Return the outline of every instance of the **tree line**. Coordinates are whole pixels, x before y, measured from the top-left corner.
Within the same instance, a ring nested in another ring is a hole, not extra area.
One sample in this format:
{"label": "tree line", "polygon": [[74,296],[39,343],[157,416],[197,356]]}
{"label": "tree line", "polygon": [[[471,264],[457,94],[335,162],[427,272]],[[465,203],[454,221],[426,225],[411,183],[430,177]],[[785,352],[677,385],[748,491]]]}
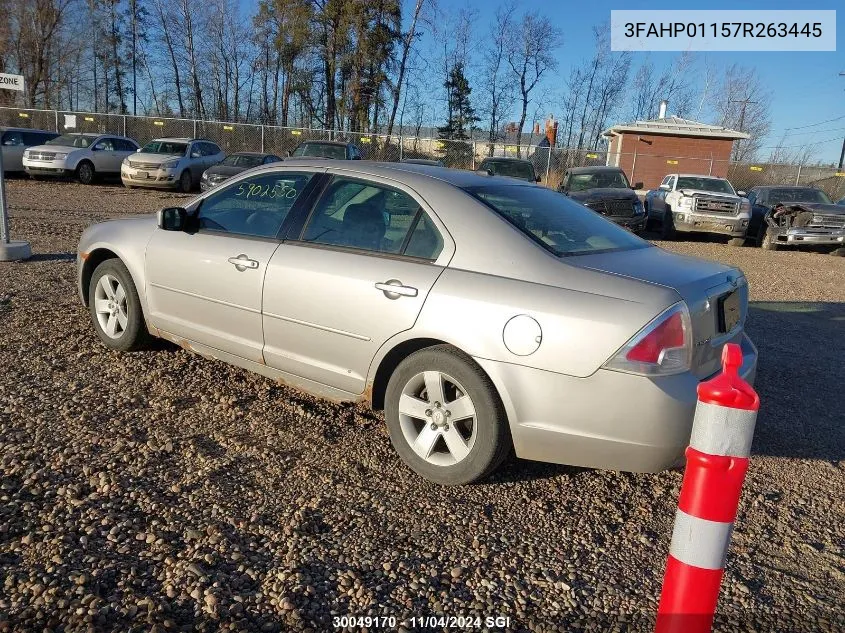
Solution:
{"label": "tree line", "polygon": [[[482,24],[477,11],[421,0],[259,0],[250,14],[239,0],[0,0],[0,71],[24,74],[27,88],[23,95],[0,94],[0,103],[16,103],[27,107],[182,117],[393,134],[401,127],[404,134],[435,128],[441,138],[522,141],[523,134],[550,112],[558,113],[558,146],[601,149],[601,132],[615,122],[656,117],[659,100],[668,98],[672,114],[749,132],[752,138],[738,146],[736,160],[757,155],[770,128],[769,96],[754,70],[737,66],[720,69],[704,65],[691,54],[683,54],[659,70],[648,56],[610,52],[608,24],[593,28],[594,52],[583,57],[565,55],[565,35],[548,16],[503,3],[488,24]],[[561,59],[571,58],[569,68],[561,68]]]}

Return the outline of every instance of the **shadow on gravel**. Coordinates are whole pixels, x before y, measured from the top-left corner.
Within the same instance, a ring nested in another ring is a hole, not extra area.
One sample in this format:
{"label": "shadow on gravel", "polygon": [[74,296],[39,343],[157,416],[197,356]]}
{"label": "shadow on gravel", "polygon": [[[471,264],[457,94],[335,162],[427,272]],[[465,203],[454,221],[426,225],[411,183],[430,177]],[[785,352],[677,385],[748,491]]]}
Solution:
{"label": "shadow on gravel", "polygon": [[845,404],[845,304],[825,302],[751,302],[746,330],[759,349],[759,362],[756,385],[762,403],[756,427],[753,451],[758,454],[783,457],[826,460],[835,463],[845,460],[845,425],[841,424]]}
{"label": "shadow on gravel", "polygon": [[25,263],[43,262],[62,261],[75,261],[76,257],[75,253],[70,253],[64,252],[62,253],[38,253],[34,254],[25,261]]}

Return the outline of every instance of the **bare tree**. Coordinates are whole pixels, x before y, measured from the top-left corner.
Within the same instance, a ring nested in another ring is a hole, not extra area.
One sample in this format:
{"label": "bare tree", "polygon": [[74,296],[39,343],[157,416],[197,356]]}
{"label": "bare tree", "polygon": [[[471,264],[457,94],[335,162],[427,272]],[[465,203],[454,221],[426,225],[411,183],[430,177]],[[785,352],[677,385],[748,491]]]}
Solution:
{"label": "bare tree", "polygon": [[553,26],[549,19],[534,12],[530,12],[523,15],[508,46],[507,61],[518,84],[519,95],[521,99],[521,112],[516,141],[519,156],[521,153],[519,148],[532,92],[546,72],[555,70],[557,66],[553,53],[562,45],[562,35],[559,29]]}
{"label": "bare tree", "polygon": [[503,116],[513,108],[516,99],[515,85],[507,75],[507,59],[509,42],[513,28],[513,15],[516,8],[512,5],[502,5],[497,9],[494,22],[491,24],[488,39],[489,47],[484,54],[484,66],[481,76],[481,92],[488,123],[488,152],[492,157],[495,142],[499,139]]}
{"label": "bare tree", "polygon": [[750,160],[756,157],[771,127],[770,114],[771,94],[765,88],[755,69],[734,64],[727,68],[717,89],[713,92],[712,107],[717,125],[748,133],[751,138],[746,140],[737,140],[734,144],[732,159],[736,161]]}
{"label": "bare tree", "polygon": [[631,118],[637,120],[657,118],[660,100],[668,100],[674,113],[683,118],[687,118],[696,115],[694,111],[698,94],[698,82],[694,71],[695,59],[692,53],[684,52],[677,56],[673,63],[669,65],[658,75],[651,59],[647,57],[641,64],[634,77],[631,88],[633,95],[630,105]]}
{"label": "bare tree", "polygon": [[395,119],[399,105],[402,88],[405,77],[409,55],[411,48],[416,37],[416,33],[417,25],[425,0],[416,0],[415,7],[411,23],[402,40],[402,53],[399,68],[398,75],[392,91],[393,103],[387,127],[387,137],[392,135]]}

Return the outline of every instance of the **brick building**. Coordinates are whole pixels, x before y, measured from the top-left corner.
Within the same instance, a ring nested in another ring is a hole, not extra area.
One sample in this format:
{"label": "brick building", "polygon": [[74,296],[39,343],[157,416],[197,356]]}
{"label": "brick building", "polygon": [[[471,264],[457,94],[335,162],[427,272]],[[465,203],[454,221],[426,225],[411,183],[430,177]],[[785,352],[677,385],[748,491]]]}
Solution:
{"label": "brick building", "polygon": [[617,125],[603,132],[609,143],[606,164],[622,167],[631,182],[643,182],[645,189],[656,188],[667,173],[707,174],[722,177],[727,176],[734,141],[750,138],[748,134],[725,128],[671,116],[667,117],[662,106],[661,110],[664,115],[660,118]]}

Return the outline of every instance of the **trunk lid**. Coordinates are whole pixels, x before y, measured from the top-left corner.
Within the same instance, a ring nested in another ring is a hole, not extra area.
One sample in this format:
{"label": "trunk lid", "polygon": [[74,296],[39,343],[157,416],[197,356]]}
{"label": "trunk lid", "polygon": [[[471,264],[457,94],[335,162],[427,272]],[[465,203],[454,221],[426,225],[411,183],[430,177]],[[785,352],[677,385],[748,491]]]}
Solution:
{"label": "trunk lid", "polygon": [[[706,378],[719,370],[722,346],[728,342],[740,342],[748,307],[748,285],[741,270],[714,262],[675,254],[656,247],[635,250],[569,257],[566,262],[583,268],[621,276],[674,289],[689,308],[693,332],[693,355],[692,370],[699,378]],[[723,332],[722,322],[724,315],[722,301],[734,292],[738,293],[739,321],[730,332]]]}

